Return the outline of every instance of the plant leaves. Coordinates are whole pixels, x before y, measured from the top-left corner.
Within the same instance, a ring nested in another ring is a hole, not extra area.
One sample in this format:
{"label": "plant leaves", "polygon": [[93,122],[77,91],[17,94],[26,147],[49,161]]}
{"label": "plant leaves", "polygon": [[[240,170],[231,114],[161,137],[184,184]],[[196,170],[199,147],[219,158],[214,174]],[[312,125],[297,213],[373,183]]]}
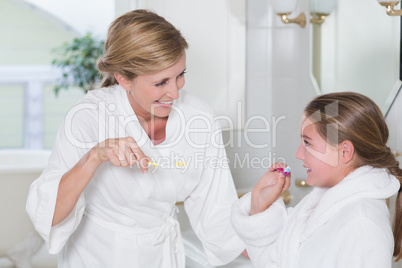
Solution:
{"label": "plant leaves", "polygon": [[102,78],[96,66],[97,59],[104,54],[104,41],[96,39],[88,32],[84,37],[78,38],[74,38],[71,42],[67,42],[56,48],[52,49],[52,53],[56,55],[50,64],[61,68],[63,74],[59,84],[54,86],[54,91],[57,97],[61,88],[67,89],[72,86],[77,86],[86,92],[93,89],[95,86]]}

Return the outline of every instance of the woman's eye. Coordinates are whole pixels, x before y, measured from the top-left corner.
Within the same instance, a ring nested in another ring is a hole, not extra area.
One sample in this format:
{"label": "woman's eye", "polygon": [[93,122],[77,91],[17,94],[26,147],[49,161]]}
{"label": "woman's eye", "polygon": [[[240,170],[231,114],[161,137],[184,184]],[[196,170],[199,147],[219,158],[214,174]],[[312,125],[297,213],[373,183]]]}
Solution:
{"label": "woman's eye", "polygon": [[159,83],[155,84],[156,87],[162,86],[166,84],[167,82],[168,81],[164,80]]}
{"label": "woman's eye", "polygon": [[183,75],[187,72],[185,71],[183,71],[180,75],[179,73],[179,77],[185,76]]}

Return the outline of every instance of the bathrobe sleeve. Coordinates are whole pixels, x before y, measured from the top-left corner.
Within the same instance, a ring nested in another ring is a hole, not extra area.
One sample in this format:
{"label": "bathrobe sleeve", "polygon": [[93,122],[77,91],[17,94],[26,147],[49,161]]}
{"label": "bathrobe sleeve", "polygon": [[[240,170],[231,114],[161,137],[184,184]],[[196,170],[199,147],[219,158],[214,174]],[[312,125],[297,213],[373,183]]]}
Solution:
{"label": "bathrobe sleeve", "polygon": [[[230,171],[229,166],[224,164],[227,159],[224,147],[219,148],[212,144],[205,150],[204,160],[204,169],[199,183],[189,196],[184,202],[184,207],[192,227],[197,236],[201,241],[209,263],[213,266],[222,265],[231,261],[240,255],[245,248],[245,245],[237,235],[232,226],[230,220],[230,214],[232,203],[238,199],[237,194]],[[223,145],[219,124],[215,122],[212,133],[216,134],[217,144]]]}
{"label": "bathrobe sleeve", "polygon": [[275,202],[266,210],[263,212],[250,216],[251,206],[251,191],[233,204],[232,209],[231,220],[234,228],[242,240],[246,243],[246,247],[249,255],[254,267],[265,267],[269,263],[271,267],[277,267],[273,264],[277,261],[270,261],[276,259],[277,255],[275,251],[275,243],[287,217],[288,213],[283,200],[280,198]]}
{"label": "bathrobe sleeve", "polygon": [[27,212],[31,219],[35,228],[45,241],[49,253],[54,254],[58,253],[63,247],[70,236],[78,226],[81,220],[85,206],[85,198],[83,192],[80,196],[74,208],[67,218],[57,225],[52,227],[52,221],[57,197],[58,187],[61,177],[77,163],[86,152],[96,144],[97,120],[96,113],[83,110],[81,111],[73,111],[68,114],[64,123],[60,128],[57,135],[55,144],[51,153],[47,167],[40,176],[31,185],[27,200],[26,207]]}

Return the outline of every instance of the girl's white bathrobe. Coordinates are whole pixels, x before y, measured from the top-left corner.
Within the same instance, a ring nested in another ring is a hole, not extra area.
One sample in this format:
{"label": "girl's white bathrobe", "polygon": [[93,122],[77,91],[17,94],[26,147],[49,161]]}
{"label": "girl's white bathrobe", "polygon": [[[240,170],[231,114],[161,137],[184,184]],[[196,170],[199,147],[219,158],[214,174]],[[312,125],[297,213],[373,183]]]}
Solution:
{"label": "girl's white bathrobe", "polygon": [[[131,107],[124,89],[119,86],[90,91],[79,103],[70,110],[60,130],[47,167],[41,175],[31,186],[27,202],[27,209],[36,229],[44,239],[50,253],[59,253],[59,268],[102,267],[119,268],[137,267],[142,268],[147,267],[184,267],[184,253],[179,224],[176,218],[176,202],[183,201],[192,227],[202,243],[211,266],[230,262],[243,251],[245,246],[235,233],[230,222],[230,209],[237,196],[229,169],[218,123],[214,121],[212,111],[202,102],[182,90],[179,99],[174,104],[166,126],[166,140],[155,147],[141,126]],[[158,166],[151,166],[147,174],[142,174],[139,166],[125,167],[115,167],[109,162],[103,163],[98,169],[76,204],[75,208],[64,221],[53,227],[51,226],[60,178],[71,168],[94,146],[105,139],[132,136],[143,151]]]}
{"label": "girl's white bathrobe", "polygon": [[352,172],[337,185],[331,188],[315,188],[294,208],[286,208],[283,202],[280,198],[264,212],[250,216],[251,194],[247,194],[234,204],[232,210],[232,223],[239,235],[246,243],[251,260],[255,267],[282,268],[381,268],[391,267],[393,250],[393,235],[391,229],[388,210],[385,200],[398,192],[401,183],[384,169],[378,169],[367,166],[363,166]]}

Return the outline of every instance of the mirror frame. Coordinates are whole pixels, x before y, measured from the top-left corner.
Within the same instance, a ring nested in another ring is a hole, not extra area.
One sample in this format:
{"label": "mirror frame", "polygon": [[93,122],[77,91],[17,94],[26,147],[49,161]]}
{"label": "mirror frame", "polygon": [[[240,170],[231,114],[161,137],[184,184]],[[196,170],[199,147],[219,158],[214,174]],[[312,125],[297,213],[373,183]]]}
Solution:
{"label": "mirror frame", "polygon": [[[318,52],[321,56],[321,44],[322,41],[320,36],[315,39],[315,36],[317,33],[321,35],[321,25],[310,23],[309,29],[310,39],[310,44],[309,49],[310,59],[309,74],[311,83],[317,95],[324,94],[331,91],[324,91],[320,85],[315,75],[314,66],[314,60],[318,60],[314,56],[314,50],[318,48],[320,51]],[[391,88],[387,91],[388,93],[384,101],[380,104],[377,99],[372,98],[380,107],[384,115],[387,116],[396,98],[402,89],[402,52],[402,16],[399,19],[399,38],[400,42],[399,51],[399,64],[398,79],[396,79]],[[337,60],[334,55],[336,53],[327,53],[327,57],[334,57],[329,61],[336,62]],[[334,19],[330,17],[335,15],[331,14],[329,18],[330,23],[334,23]],[[379,6],[379,12],[382,15],[387,16],[383,11]],[[378,5],[378,2],[374,1],[376,5]],[[392,17],[392,19],[397,19],[399,18]],[[320,43],[316,44],[317,39]],[[328,23],[327,19],[324,23]],[[367,95],[364,91],[362,93]],[[321,70],[317,71],[321,73]],[[321,58],[319,60],[323,61]]]}

